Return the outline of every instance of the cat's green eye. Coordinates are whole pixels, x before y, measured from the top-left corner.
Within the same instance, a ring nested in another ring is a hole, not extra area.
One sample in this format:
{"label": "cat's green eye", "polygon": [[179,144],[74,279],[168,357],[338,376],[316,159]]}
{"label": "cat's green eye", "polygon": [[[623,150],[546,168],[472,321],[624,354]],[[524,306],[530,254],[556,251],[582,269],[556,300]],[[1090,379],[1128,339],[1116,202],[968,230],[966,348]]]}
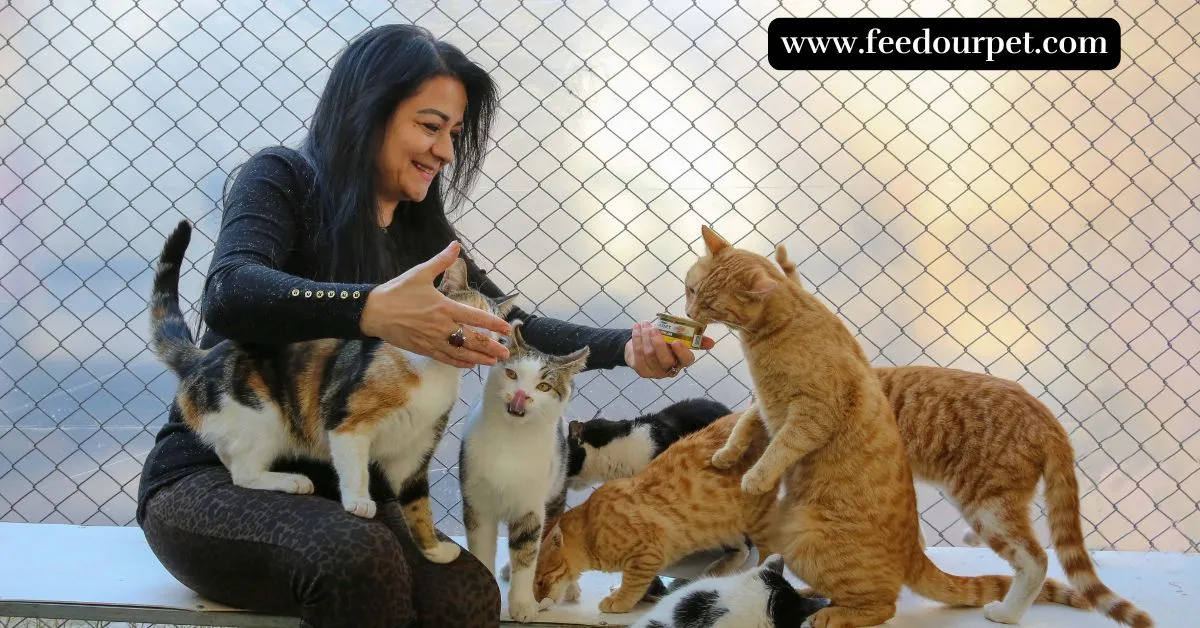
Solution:
{"label": "cat's green eye", "polygon": [[514,380],[518,379],[516,372],[511,369],[505,369],[505,373],[508,378],[512,380]]}
{"label": "cat's green eye", "polygon": [[537,390],[544,392],[549,392],[552,388],[550,384],[546,382],[542,382],[537,385]]}

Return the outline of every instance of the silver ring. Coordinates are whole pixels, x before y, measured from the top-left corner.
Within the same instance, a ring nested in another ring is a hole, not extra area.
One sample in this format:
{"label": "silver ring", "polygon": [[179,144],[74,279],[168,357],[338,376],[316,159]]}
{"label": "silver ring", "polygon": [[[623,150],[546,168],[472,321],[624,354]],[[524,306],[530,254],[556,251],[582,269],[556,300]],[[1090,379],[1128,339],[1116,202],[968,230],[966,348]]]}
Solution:
{"label": "silver ring", "polygon": [[680,370],[677,365],[669,368],[667,372],[670,377],[674,377],[677,376]]}

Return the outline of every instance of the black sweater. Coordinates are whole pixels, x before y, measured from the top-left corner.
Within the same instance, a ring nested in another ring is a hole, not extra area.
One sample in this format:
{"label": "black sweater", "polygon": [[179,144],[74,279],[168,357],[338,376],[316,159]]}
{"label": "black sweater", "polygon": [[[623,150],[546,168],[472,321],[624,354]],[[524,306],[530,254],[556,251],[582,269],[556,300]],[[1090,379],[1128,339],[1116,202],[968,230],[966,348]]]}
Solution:
{"label": "black sweater", "polygon": [[[202,298],[206,330],[199,343],[205,349],[227,338],[255,344],[280,344],[326,338],[363,339],[359,323],[368,293],[375,284],[329,283],[306,278],[316,276],[320,253],[310,244],[315,182],[312,169],[298,152],[278,146],[258,152],[243,165],[228,193],[223,219]],[[185,426],[174,403],[146,459],[139,488],[137,518],[141,522],[146,501],[159,488],[202,468],[221,464],[214,451]],[[587,345],[591,348],[588,369],[625,366],[623,348],[631,336],[628,329],[600,329],[534,316],[515,308],[507,318],[524,320],[523,334],[530,344],[550,354],[565,354]],[[490,297],[505,294],[468,258],[469,282]],[[327,465],[309,464],[294,469],[326,476],[331,472]],[[378,475],[372,472],[373,493],[387,495]]]}

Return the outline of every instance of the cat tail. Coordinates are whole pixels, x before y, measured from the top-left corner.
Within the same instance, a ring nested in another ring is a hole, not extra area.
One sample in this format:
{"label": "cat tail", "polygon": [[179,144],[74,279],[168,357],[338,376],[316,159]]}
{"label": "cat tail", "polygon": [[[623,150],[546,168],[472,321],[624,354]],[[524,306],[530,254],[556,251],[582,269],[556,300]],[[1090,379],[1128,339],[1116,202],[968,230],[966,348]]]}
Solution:
{"label": "cat tail", "polygon": [[[915,577],[906,583],[912,591],[923,597],[954,606],[980,607],[989,602],[1003,599],[1012,583],[1011,576],[990,575],[967,577],[951,575],[938,568],[927,556],[922,547],[916,547],[917,561],[915,569]],[[1088,608],[1086,601],[1079,593],[1066,584],[1047,577],[1035,601],[1061,604],[1077,608]]]}
{"label": "cat tail", "polygon": [[205,353],[195,345],[193,337],[180,309],[178,291],[180,271],[185,251],[190,241],[192,226],[190,221],[183,220],[167,238],[156,267],[150,304],[150,347],[159,359],[175,373],[181,375],[190,371]]}
{"label": "cat tail", "polygon": [[1148,614],[1116,594],[1101,582],[1084,544],[1081,522],[1079,493],[1073,451],[1068,444],[1064,447],[1052,447],[1043,470],[1049,530],[1057,557],[1071,585],[1078,590],[1087,603],[1117,622],[1139,628],[1148,628],[1154,625]]}

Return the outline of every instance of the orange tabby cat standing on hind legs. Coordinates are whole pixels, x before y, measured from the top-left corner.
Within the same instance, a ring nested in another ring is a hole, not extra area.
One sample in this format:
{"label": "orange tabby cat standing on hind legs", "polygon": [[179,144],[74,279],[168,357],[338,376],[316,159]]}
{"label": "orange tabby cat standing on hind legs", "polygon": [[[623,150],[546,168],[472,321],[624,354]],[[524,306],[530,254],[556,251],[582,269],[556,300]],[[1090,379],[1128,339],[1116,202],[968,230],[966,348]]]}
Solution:
{"label": "orange tabby cat standing on hind legs", "polygon": [[[741,415],[724,447],[713,456],[713,465],[727,469],[746,453],[747,444],[764,431],[771,437],[767,448],[743,476],[742,489],[753,494],[772,491],[782,479],[786,491],[778,506],[778,523],[772,543],[794,573],[834,604],[811,617],[814,628],[847,628],[880,624],[894,616],[900,589],[904,584],[920,595],[956,606],[980,606],[1003,598],[1012,580],[1001,576],[959,577],[944,573],[926,557],[920,541],[913,480],[892,412],[862,349],[844,324],[812,295],[788,280],[766,257],[735,248],[706,226],[702,231],[708,252],[689,269],[686,278],[687,316],[704,323],[720,322],[738,331],[754,384],[757,402]],[[1038,599],[1082,606],[1081,596],[1058,582],[1046,580]],[[1002,621],[1010,610],[994,604],[987,609],[989,617]]]}
{"label": "orange tabby cat standing on hind legs", "polygon": [[[939,487],[972,526],[972,544],[984,541],[1014,568],[1014,582],[1003,603],[1016,613],[1009,618],[1017,621],[1030,604],[1047,572],[1047,556],[1033,531],[1029,508],[1040,480],[1045,481],[1048,521],[1054,548],[1069,582],[1089,603],[1117,621],[1134,626],[1152,626],[1151,617],[1107,588],[1099,579],[1085,546],[1081,523],[1079,491],[1074,468],[1075,455],[1068,434],[1049,408],[1017,383],[985,374],[928,366],[878,367],[874,370],[891,405],[915,477]],[[787,278],[799,283],[795,264],[789,260],[785,246],[776,246],[776,261]]]}

